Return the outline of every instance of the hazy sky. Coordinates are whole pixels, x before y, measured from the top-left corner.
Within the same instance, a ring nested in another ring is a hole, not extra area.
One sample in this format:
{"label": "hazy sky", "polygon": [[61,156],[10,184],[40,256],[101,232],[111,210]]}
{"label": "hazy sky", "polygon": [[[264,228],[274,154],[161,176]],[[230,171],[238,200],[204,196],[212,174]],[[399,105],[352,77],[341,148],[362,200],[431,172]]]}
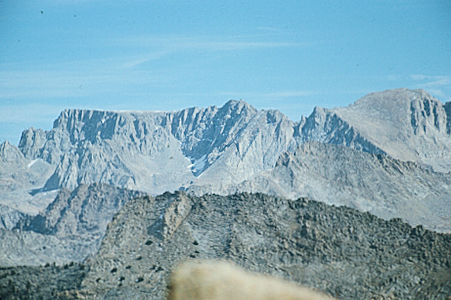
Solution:
{"label": "hazy sky", "polygon": [[175,110],[191,106],[221,105],[230,99],[242,99],[258,108],[277,108],[294,120],[310,113],[315,105],[329,107],[347,105],[369,92],[401,87],[425,89],[444,102],[451,100],[451,0],[401,1],[392,0],[274,1],[194,0],[186,1],[164,0],[155,1],[83,0],[0,0],[0,141],[8,140],[16,145],[23,129],[30,127],[50,129],[53,121],[64,108],[94,108],[112,110]]}

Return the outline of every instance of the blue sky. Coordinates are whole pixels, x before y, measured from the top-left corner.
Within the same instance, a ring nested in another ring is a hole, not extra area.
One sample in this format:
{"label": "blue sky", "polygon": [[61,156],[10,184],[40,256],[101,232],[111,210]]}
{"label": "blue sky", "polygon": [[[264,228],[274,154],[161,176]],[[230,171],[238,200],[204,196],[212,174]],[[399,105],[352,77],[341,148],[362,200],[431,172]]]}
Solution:
{"label": "blue sky", "polygon": [[424,89],[444,102],[451,100],[451,1],[380,0],[362,1],[265,1],[161,0],[157,1],[85,0],[0,0],[0,141],[8,140],[16,145],[23,129],[30,127],[50,129],[53,121],[64,108],[91,108],[111,110],[175,110],[191,106],[221,105],[230,99],[243,99],[255,107],[279,109],[294,120],[310,113],[314,106],[332,107],[348,105],[369,92],[401,87]]}

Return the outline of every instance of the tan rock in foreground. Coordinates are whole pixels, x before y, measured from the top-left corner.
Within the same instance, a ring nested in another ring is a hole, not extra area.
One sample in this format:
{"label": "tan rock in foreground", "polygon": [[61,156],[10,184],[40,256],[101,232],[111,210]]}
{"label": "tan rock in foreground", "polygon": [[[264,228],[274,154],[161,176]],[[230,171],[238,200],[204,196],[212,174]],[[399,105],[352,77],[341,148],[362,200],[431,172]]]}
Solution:
{"label": "tan rock in foreground", "polygon": [[224,300],[228,299],[241,300],[252,300],[256,299],[263,300],[324,300],[333,298],[307,288],[301,287],[293,283],[269,276],[247,272],[230,263],[219,261],[191,261],[181,265],[171,274],[171,282],[168,300]]}

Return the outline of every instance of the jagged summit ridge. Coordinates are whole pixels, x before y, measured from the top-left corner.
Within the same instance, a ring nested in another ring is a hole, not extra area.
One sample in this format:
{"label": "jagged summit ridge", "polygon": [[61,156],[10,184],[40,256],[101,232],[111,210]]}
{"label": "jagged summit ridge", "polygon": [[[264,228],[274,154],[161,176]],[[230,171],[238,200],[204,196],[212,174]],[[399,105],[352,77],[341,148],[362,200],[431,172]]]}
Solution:
{"label": "jagged summit ridge", "polygon": [[[45,188],[50,189],[65,187],[71,189],[82,183],[102,182],[129,188],[138,188],[154,192],[154,187],[160,191],[173,190],[194,180],[219,159],[219,164],[227,165],[245,160],[250,147],[249,143],[260,138],[282,138],[282,144],[270,143],[266,149],[257,149],[264,158],[249,163],[256,164],[251,169],[265,169],[273,166],[279,152],[287,150],[288,144],[292,143],[292,136],[280,137],[293,130],[293,123],[282,114],[271,111],[259,111],[242,101],[229,101],[223,107],[191,108],[177,112],[159,113],[110,112],[82,110],[65,110],[56,121],[52,130],[45,132],[30,130],[23,133],[19,148],[29,157],[39,157],[51,163],[57,164],[56,171],[47,182]],[[167,173],[161,174],[163,167],[159,165],[163,160],[166,164]],[[36,143],[35,138],[40,139],[44,134],[46,138],[44,143]],[[168,178],[175,184],[160,184]],[[241,176],[246,176],[242,166]],[[230,175],[226,180],[233,181]]]}
{"label": "jagged summit ridge", "polygon": [[[451,172],[451,138],[447,131],[450,120],[451,106],[440,102],[423,91],[400,89],[370,94],[346,108],[328,109],[317,107],[309,117],[293,122],[277,110],[258,110],[243,101],[229,101],[221,107],[189,108],[174,112],[118,112],[70,109],[62,112],[49,131],[32,129],[25,130],[18,146],[24,157],[23,169],[27,170],[25,161],[36,160],[45,162],[52,173],[43,178],[45,182],[38,191],[44,192],[62,188],[72,190],[81,184],[102,183],[129,189],[140,190],[154,194],[182,189],[211,192],[225,194],[251,182],[254,191],[268,191],[266,175],[272,172],[280,156],[284,153],[292,153],[301,145],[312,141],[343,146],[364,152],[389,156],[404,161],[413,161],[441,172]],[[325,156],[325,160],[317,162],[319,170],[328,164],[341,169],[339,164],[330,163],[331,156]],[[328,188],[318,186],[307,193],[320,196],[319,188],[328,194]],[[285,195],[279,184],[271,185],[274,193]],[[325,181],[326,186],[333,188],[334,182]],[[440,198],[442,194],[432,194],[434,200]]]}
{"label": "jagged summit ridge", "polygon": [[368,140],[368,137],[364,136],[349,123],[341,118],[336,113],[331,110],[319,107],[316,107],[309,117],[305,119],[305,122],[300,129],[300,135],[302,142],[317,141],[324,143],[347,146],[362,151],[380,154],[385,153],[385,151]]}

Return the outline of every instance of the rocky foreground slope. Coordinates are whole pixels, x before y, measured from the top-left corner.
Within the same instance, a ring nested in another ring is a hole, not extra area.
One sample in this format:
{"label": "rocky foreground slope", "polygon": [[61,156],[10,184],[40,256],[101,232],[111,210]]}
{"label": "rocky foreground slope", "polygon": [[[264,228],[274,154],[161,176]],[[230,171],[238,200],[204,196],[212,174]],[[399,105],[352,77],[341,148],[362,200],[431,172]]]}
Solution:
{"label": "rocky foreground slope", "polygon": [[[445,299],[450,295],[451,235],[431,232],[420,227],[413,228],[398,219],[388,221],[345,207],[337,207],[306,199],[288,200],[262,194],[239,194],[227,197],[212,195],[197,197],[182,193],[171,194],[167,193],[155,198],[149,197],[138,198],[127,203],[109,225],[99,252],[85,262],[84,270],[79,272],[81,282],[78,286],[68,285],[48,290],[48,286],[57,286],[55,277],[49,276],[46,268],[42,267],[42,276],[48,276],[47,288],[29,290],[36,295],[47,296],[51,293],[80,298],[137,299],[141,298],[164,299],[169,273],[177,263],[193,258],[217,258],[228,259],[249,270],[272,274],[318,289],[339,299]],[[33,284],[36,268],[0,269],[0,294],[6,299],[14,297],[8,291],[13,289],[22,295],[28,293],[23,288]],[[63,268],[54,270],[62,275],[57,280],[64,280]]]}

